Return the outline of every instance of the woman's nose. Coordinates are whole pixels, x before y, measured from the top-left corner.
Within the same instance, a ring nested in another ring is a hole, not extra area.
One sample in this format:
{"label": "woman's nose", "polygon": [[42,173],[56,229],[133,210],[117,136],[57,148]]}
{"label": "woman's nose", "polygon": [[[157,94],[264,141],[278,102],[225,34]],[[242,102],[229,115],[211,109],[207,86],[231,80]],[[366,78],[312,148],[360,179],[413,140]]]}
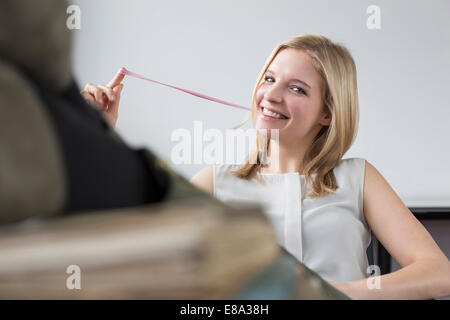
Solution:
{"label": "woman's nose", "polygon": [[281,103],[283,98],[282,95],[282,90],[281,86],[276,84],[273,84],[269,86],[264,94],[264,98],[268,101],[274,102],[277,103]]}

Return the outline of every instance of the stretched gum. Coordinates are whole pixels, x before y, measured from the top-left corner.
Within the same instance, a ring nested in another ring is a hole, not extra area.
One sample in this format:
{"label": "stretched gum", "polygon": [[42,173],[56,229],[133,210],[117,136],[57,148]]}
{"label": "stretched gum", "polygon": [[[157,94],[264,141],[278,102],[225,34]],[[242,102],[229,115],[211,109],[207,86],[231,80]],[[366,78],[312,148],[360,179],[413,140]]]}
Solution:
{"label": "stretched gum", "polygon": [[179,90],[192,95],[205,99],[232,107],[258,113],[263,114],[261,111],[250,108],[232,103],[219,99],[200,93],[186,89],[181,88],[168,84],[163,83],[143,76],[126,69],[123,67],[119,69],[118,73],[133,77],[166,86],[174,89]]}

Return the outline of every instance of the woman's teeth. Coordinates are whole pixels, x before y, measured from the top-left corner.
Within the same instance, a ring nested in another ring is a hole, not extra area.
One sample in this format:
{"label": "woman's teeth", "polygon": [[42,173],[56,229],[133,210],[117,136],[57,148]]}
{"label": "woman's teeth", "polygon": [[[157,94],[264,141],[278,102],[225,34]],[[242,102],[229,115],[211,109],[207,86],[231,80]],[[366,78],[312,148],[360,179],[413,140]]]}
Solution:
{"label": "woman's teeth", "polygon": [[287,118],[282,115],[278,113],[274,112],[271,111],[266,109],[267,108],[262,108],[262,111],[264,114],[274,118],[281,119],[285,119]]}

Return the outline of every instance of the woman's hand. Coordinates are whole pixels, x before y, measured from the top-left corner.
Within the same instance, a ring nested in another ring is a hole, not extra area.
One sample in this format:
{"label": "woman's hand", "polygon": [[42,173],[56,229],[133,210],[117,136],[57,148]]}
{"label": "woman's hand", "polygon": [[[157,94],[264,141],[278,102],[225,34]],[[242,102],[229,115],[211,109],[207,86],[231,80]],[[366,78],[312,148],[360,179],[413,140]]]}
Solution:
{"label": "woman's hand", "polygon": [[124,85],[120,82],[124,79],[125,75],[120,73],[117,73],[114,78],[110,81],[108,85],[95,85],[89,82],[81,92],[81,94],[87,102],[100,110],[103,114],[108,123],[114,128],[116,124],[118,117],[118,111],[120,99],[121,92]]}

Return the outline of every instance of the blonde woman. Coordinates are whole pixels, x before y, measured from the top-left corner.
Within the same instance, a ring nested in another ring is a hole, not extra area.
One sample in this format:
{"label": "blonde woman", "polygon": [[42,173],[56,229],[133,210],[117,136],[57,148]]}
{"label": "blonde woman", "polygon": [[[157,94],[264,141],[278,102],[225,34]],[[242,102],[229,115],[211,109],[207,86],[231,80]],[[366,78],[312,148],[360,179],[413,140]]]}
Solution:
{"label": "blonde woman", "polygon": [[[278,138],[270,137],[268,145],[261,142],[258,136],[255,150],[245,165],[217,165],[204,168],[190,180],[193,184],[226,202],[257,202],[262,204],[274,227],[279,243],[300,261],[315,271],[337,288],[354,299],[431,299],[450,295],[450,263],[429,234],[402,202],[383,177],[368,161],[358,158],[342,159],[353,142],[357,132],[358,106],[356,68],[350,53],[343,47],[322,36],[304,35],[286,41],[277,46],[265,65],[257,81],[253,95],[252,107],[264,112],[264,116],[252,114],[253,124],[257,130],[278,129]],[[368,264],[366,250],[371,240],[371,230],[403,268],[393,273],[381,276],[379,289],[369,289],[366,281]],[[88,84],[82,93],[87,100],[102,109],[111,124],[115,126],[123,76],[117,75],[106,87]],[[264,163],[260,157],[261,151],[266,151],[268,159]],[[250,159],[257,159],[256,164],[250,163]]]}
{"label": "blonde woman", "polygon": [[[257,159],[254,165],[249,160],[243,165],[218,165],[207,167],[196,174],[191,180],[193,184],[227,202],[255,200],[263,204],[276,232],[279,243],[299,260],[312,269],[337,288],[353,298],[366,299],[431,299],[450,295],[450,263],[427,231],[402,202],[383,177],[368,161],[359,158],[341,159],[352,144],[356,135],[358,122],[358,101],[356,67],[348,50],[322,36],[306,35],[290,39],[277,46],[265,65],[258,79],[254,90],[252,107],[264,112],[264,116],[252,114],[255,129],[279,129],[278,139],[270,139],[268,145],[268,164],[263,164],[259,156],[263,150],[256,149],[248,159]],[[403,268],[395,272],[381,276],[379,289],[370,290],[365,279],[368,265],[366,251],[371,239],[370,230]],[[266,189],[267,193],[251,192],[262,186]],[[261,141],[257,141],[256,146],[266,146]]]}

